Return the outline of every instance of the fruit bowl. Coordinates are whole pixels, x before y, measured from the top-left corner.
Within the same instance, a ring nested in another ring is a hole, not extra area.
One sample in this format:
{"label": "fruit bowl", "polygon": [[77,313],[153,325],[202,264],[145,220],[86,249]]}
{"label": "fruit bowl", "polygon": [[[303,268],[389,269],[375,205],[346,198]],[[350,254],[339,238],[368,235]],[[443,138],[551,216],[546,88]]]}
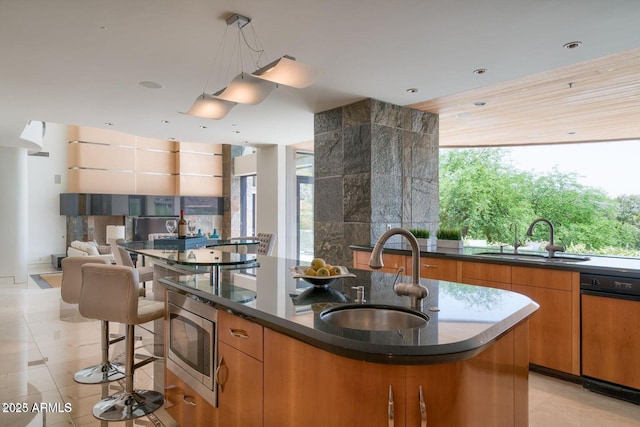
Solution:
{"label": "fruit bowl", "polygon": [[349,277],[353,278],[357,276],[349,272],[345,267],[339,266],[335,266],[340,269],[340,274],[325,276],[309,275],[305,274],[305,270],[310,266],[296,266],[289,268],[294,278],[298,279],[299,278],[315,286],[327,286],[335,280],[341,278],[345,278]]}

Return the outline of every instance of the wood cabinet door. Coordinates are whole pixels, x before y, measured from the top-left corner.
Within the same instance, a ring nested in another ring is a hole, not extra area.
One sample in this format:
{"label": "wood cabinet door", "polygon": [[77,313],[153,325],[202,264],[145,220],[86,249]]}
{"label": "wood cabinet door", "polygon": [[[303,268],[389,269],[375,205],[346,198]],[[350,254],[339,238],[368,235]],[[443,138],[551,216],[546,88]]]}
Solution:
{"label": "wood cabinet door", "polygon": [[578,374],[573,371],[572,330],[572,296],[571,292],[539,287],[519,285],[513,284],[512,290],[527,296],[540,305],[540,309],[530,318],[530,362],[534,364],[564,372]]}
{"label": "wood cabinet door", "polygon": [[264,374],[264,427],[322,427],[337,426],[358,427],[389,426],[389,387],[392,389],[394,406],[393,410],[394,426],[398,427],[405,426],[405,367],[370,363],[344,358],[321,350],[304,343],[271,330],[265,329]]}
{"label": "wood cabinet door", "polygon": [[164,407],[167,413],[181,426],[196,426],[205,425],[214,427],[221,424],[216,424],[216,410],[192,389],[181,381],[172,371],[165,369],[165,400]]}
{"label": "wood cabinet door", "polygon": [[218,425],[226,427],[261,427],[263,423],[263,364],[250,356],[222,342],[218,342],[218,407],[217,411]]}

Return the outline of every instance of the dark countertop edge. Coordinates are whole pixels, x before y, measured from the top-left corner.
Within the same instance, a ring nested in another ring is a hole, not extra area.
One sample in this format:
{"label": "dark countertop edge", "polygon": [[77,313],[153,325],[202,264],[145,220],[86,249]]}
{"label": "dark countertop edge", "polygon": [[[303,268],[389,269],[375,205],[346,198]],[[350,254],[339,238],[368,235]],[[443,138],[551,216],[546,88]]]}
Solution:
{"label": "dark countertop edge", "polygon": [[478,354],[514,327],[529,318],[539,307],[536,303],[532,303],[510,316],[504,321],[496,324],[487,330],[471,339],[464,341],[433,346],[406,346],[375,344],[365,343],[309,328],[303,325],[280,318],[251,307],[231,301],[226,298],[180,285],[165,279],[159,279],[165,286],[195,295],[213,303],[217,309],[221,309],[308,344],[327,352],[340,356],[352,359],[375,363],[398,365],[422,365],[451,363],[468,359]]}
{"label": "dark countertop edge", "polygon": [[[502,259],[492,256],[484,256],[476,254],[466,254],[424,251],[420,251],[420,257],[427,257],[477,262],[506,265],[528,267],[534,267],[597,274],[621,276],[633,278],[640,278],[640,270],[616,267],[608,267],[604,265],[593,266],[581,262],[573,263],[555,263],[544,261],[517,259]],[[411,255],[411,249],[384,248],[384,253],[388,253],[404,255]],[[349,248],[354,251],[371,252],[374,246],[358,245],[350,245]],[[597,256],[593,256],[592,260]]]}

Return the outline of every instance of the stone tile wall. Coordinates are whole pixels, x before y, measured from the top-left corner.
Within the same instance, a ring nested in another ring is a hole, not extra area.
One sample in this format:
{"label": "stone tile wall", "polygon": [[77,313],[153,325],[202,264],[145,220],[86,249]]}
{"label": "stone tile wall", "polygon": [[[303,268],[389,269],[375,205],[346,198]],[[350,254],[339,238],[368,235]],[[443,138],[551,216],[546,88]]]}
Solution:
{"label": "stone tile wall", "polygon": [[371,99],[316,114],[314,122],[315,182],[315,254],[333,264],[352,265],[352,255],[349,244],[373,244],[387,227],[414,227],[429,228],[434,234],[438,226],[438,115],[432,114]]}

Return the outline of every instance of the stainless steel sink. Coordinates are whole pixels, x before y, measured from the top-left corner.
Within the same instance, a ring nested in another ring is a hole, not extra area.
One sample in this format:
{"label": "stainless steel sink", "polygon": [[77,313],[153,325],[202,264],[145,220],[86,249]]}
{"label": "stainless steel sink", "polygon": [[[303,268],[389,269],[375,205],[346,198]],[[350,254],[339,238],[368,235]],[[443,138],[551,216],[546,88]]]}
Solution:
{"label": "stainless steel sink", "polygon": [[429,320],[428,316],[422,313],[401,307],[397,307],[376,305],[342,305],[325,310],[320,313],[320,318],[327,323],[344,328],[373,331],[385,331],[420,328],[426,326]]}
{"label": "stainless steel sink", "polygon": [[551,262],[551,263],[555,262],[564,263],[581,262],[589,260],[590,258],[586,256],[570,255],[560,255],[556,254],[553,258],[546,255],[540,254],[528,254],[524,253],[518,254],[494,252],[482,252],[475,255],[496,257],[504,259],[523,260],[528,261]]}

